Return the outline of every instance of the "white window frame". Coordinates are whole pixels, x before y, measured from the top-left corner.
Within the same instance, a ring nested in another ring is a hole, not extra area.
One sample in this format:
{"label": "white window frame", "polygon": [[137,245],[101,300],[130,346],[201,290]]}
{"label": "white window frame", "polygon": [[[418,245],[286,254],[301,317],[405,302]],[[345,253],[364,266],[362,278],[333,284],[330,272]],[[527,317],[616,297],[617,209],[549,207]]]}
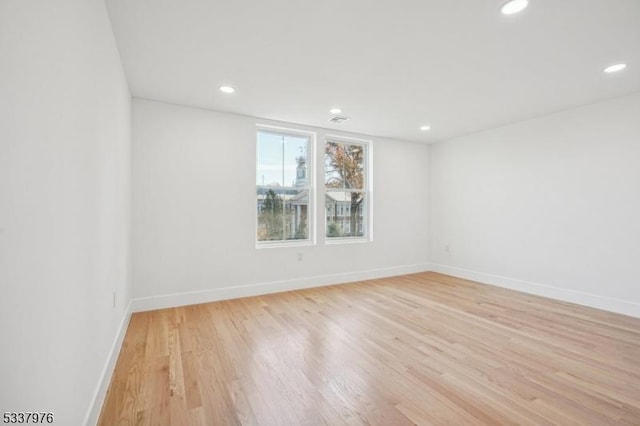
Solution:
{"label": "white window frame", "polygon": [[[333,134],[325,134],[322,150],[323,158],[322,157],[323,180],[321,185],[322,199],[322,212],[324,224],[323,231],[322,229],[325,245],[341,244],[364,243],[373,241],[373,186],[372,182],[373,158],[373,142],[369,140],[356,138]],[[364,187],[362,191],[365,197],[363,205],[364,211],[364,236],[342,237],[327,237],[327,231],[328,224],[326,218],[327,209],[326,206],[326,194],[333,192],[344,192],[340,190],[327,190],[325,178],[326,166],[324,158],[326,150],[326,143],[331,142],[353,145],[359,145],[363,147],[364,151]]]}
{"label": "white window frame", "polygon": [[[309,190],[307,213],[308,238],[303,240],[281,240],[259,241],[257,232],[259,223],[259,218],[258,209],[254,208],[255,215],[254,230],[255,247],[258,249],[267,248],[310,246],[316,244],[316,217],[315,210],[317,193],[316,186],[316,133],[311,131],[261,124],[257,124],[255,132],[255,150],[256,163],[255,172],[257,178],[259,157],[258,146],[258,134],[261,132],[271,133],[285,136],[304,137],[308,138],[307,154],[307,186],[303,188]],[[256,184],[254,190],[254,197],[256,197],[258,187],[268,187]],[[279,189],[300,189],[300,188],[284,186]]]}

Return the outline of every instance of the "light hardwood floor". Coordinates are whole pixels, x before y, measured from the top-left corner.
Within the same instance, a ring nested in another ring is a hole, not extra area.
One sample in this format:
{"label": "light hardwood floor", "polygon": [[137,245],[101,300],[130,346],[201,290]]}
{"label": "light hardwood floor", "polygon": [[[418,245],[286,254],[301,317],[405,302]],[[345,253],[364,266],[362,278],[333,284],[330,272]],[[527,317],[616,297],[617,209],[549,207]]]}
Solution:
{"label": "light hardwood floor", "polygon": [[540,424],[585,425],[640,424],[640,319],[628,317],[506,290],[434,273],[423,273],[384,279],[133,314],[100,419],[100,425],[316,425],[369,424],[395,426],[418,424]]}

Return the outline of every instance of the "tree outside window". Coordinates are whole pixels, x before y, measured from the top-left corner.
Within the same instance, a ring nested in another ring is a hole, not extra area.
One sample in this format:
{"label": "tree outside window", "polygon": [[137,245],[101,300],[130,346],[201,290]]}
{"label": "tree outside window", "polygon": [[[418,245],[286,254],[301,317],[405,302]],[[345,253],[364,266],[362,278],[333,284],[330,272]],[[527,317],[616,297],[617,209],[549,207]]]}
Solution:
{"label": "tree outside window", "polygon": [[325,145],[325,180],[326,238],[361,238],[366,237],[367,203],[367,144],[338,141],[327,141]]}

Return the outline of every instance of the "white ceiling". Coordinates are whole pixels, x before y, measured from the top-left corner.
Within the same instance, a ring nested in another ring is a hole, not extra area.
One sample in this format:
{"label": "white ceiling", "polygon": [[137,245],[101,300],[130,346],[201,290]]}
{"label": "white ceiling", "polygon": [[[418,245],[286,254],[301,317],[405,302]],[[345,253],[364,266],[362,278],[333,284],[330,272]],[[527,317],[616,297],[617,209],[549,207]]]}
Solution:
{"label": "white ceiling", "polygon": [[[136,97],[405,140],[432,142],[640,90],[640,0],[533,0],[523,13],[509,17],[500,14],[501,0],[106,0],[132,93]],[[351,120],[339,125],[328,124],[330,107],[340,107]],[[629,68],[617,74],[602,74],[604,66],[625,61]],[[217,89],[227,83],[238,89],[234,95],[225,95]],[[419,125],[431,124],[431,132],[420,132]]]}

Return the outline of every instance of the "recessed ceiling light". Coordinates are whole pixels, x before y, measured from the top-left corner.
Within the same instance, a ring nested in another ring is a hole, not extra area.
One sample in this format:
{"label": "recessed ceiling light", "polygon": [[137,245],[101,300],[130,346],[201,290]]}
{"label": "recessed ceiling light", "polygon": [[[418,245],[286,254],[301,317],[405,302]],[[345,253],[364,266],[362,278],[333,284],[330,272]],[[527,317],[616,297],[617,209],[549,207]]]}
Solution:
{"label": "recessed ceiling light", "polygon": [[222,92],[225,93],[230,94],[235,92],[235,90],[233,87],[229,86],[222,86],[218,89]]}
{"label": "recessed ceiling light", "polygon": [[620,64],[616,64],[606,67],[603,71],[606,73],[614,73],[622,70],[626,68],[628,66],[627,65],[623,63],[618,63]]}
{"label": "recessed ceiling light", "polygon": [[420,127],[420,130],[423,131],[428,131],[432,128],[428,125],[424,125]]}
{"label": "recessed ceiling light", "polygon": [[501,13],[505,15],[510,15],[518,13],[525,9],[528,5],[528,0],[511,0],[503,5],[501,9]]}
{"label": "recessed ceiling light", "polygon": [[339,108],[333,108],[328,111],[332,114],[338,114],[342,113],[342,110]]}

